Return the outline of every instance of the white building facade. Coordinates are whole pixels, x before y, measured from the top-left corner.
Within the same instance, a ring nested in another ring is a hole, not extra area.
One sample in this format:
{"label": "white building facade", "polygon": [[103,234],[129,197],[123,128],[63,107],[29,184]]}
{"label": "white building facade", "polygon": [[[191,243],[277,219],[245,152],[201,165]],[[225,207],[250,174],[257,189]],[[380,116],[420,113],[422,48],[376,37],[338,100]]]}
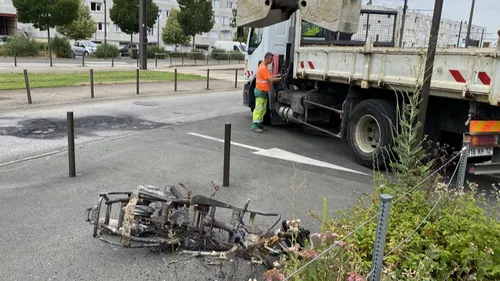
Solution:
{"label": "white building facade", "polygon": [[[95,42],[103,42],[105,38],[105,27],[106,25],[107,40],[109,43],[122,44],[130,42],[131,37],[120,30],[118,26],[112,22],[109,15],[109,11],[113,6],[113,0],[81,0],[89,7],[91,15],[96,23],[96,33],[89,39]],[[232,9],[236,7],[236,0],[212,0],[214,15],[214,25],[211,31],[196,36],[195,41],[197,47],[208,47],[213,45],[215,41],[220,40],[232,41],[235,30],[229,26],[232,16]],[[178,4],[176,0],[153,0],[159,8],[158,19],[154,27],[148,31],[148,44],[155,44],[159,41],[161,46],[164,46],[161,37],[161,33],[166,24],[170,10],[174,8],[179,8]],[[47,36],[47,32],[36,29],[30,24],[17,23],[17,31],[23,31],[31,37],[41,40],[46,40]],[[4,13],[15,14],[15,9],[12,4],[12,0],[0,0],[0,14]],[[133,43],[138,43],[139,39],[139,33],[132,36]],[[51,29],[51,35],[55,35],[56,31]],[[106,9],[106,19],[104,9]],[[172,46],[167,46],[169,50]]]}

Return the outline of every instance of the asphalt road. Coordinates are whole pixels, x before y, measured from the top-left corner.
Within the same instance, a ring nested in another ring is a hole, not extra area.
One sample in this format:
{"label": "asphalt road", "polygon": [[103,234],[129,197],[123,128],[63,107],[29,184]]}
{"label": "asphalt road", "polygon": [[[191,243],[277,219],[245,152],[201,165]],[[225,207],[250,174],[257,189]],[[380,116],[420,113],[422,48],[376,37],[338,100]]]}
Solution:
{"label": "asphalt road", "polygon": [[[0,271],[6,280],[177,280],[193,280],[248,280],[252,271],[247,262],[237,260],[223,267],[205,265],[201,260],[191,260],[173,265],[167,263],[180,257],[171,254],[111,247],[91,237],[91,226],[84,222],[84,209],[97,203],[99,192],[125,190],[132,190],[140,184],[160,186],[182,182],[191,188],[194,194],[210,195],[214,191],[210,181],[222,185],[223,132],[225,122],[232,122],[231,186],[220,190],[215,198],[241,207],[248,197],[251,209],[278,213],[289,219],[293,213],[304,221],[305,226],[314,230],[319,230],[319,223],[308,218],[309,211],[319,214],[325,197],[331,210],[343,209],[352,204],[362,192],[371,192],[370,172],[352,162],[344,144],[339,140],[304,133],[297,127],[272,127],[264,134],[256,134],[249,131],[251,119],[249,110],[241,105],[241,91],[190,95],[182,95],[166,97],[137,97],[126,99],[12,110],[1,114],[0,137],[0,178],[0,205],[2,237],[0,241]],[[68,178],[67,152],[50,154],[30,160],[21,159],[64,148],[66,144],[65,131],[65,118],[67,110],[72,110],[75,115],[77,142],[76,160],[77,178]],[[304,186],[298,190],[293,204],[292,187],[304,182]],[[238,266],[236,276],[232,276],[233,264]]]}
{"label": "asphalt road", "polygon": [[[190,187],[194,194],[210,195],[214,191],[210,181],[222,185],[224,123],[232,123],[231,169],[230,188],[221,187],[214,198],[240,207],[250,198],[250,209],[279,213],[287,220],[293,215],[302,219],[304,226],[314,231],[319,230],[319,222],[309,218],[309,212],[320,214],[324,197],[331,211],[345,208],[353,204],[361,194],[371,192],[371,172],[353,162],[345,144],[337,139],[305,133],[297,126],[273,127],[263,134],[252,133],[249,129],[251,118],[249,109],[241,106],[241,91],[156,97],[132,97],[124,99],[10,110],[0,114],[0,205],[2,237],[0,241],[0,270],[3,280],[247,280],[251,277],[260,278],[260,272],[253,273],[248,262],[236,260],[222,266],[207,266],[204,260],[195,259],[168,264],[179,257],[170,253],[112,247],[92,237],[90,225],[84,222],[84,210],[97,203],[98,193],[110,191],[131,191],[141,184],[150,184],[160,187],[181,182]],[[68,110],[74,111],[77,137],[76,164],[77,178],[68,178],[65,118]],[[293,188],[302,186],[294,195]]]}

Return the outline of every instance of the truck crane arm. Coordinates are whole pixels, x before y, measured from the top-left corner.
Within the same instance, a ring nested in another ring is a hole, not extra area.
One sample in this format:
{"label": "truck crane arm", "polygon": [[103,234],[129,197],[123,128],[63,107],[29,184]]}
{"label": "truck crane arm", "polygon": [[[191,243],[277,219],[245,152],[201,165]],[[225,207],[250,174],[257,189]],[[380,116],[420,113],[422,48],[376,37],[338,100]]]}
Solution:
{"label": "truck crane arm", "polygon": [[334,32],[353,33],[357,32],[361,7],[361,0],[237,0],[237,9],[236,24],[240,27],[247,27],[260,28],[272,25],[289,19],[293,13],[299,10],[301,19]]}

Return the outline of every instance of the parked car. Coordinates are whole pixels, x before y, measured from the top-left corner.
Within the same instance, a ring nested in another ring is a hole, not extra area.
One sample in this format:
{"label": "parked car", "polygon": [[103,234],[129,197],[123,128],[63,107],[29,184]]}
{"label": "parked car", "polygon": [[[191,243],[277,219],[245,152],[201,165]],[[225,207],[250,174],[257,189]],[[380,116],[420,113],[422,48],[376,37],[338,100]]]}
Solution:
{"label": "parked car", "polygon": [[86,56],[90,55],[95,54],[95,53],[97,49],[97,44],[91,41],[75,41],[75,42],[72,47],[72,52],[73,50],[74,55],[82,56]]}
{"label": "parked car", "polygon": [[127,43],[122,47],[119,50],[121,56],[129,56],[129,49],[131,49],[132,47],[133,53],[133,54],[137,54],[139,49],[139,45],[134,43],[134,44]]}
{"label": "parked car", "polygon": [[0,45],[2,45],[6,43],[9,37],[8,36],[0,35]]}

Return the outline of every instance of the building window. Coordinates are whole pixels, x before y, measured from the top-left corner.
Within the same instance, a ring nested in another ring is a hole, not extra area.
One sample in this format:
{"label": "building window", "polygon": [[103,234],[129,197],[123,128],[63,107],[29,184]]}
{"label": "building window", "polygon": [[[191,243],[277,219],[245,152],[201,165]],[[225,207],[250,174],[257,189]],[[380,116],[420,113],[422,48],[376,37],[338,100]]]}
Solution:
{"label": "building window", "polygon": [[213,7],[213,8],[218,9],[219,7],[219,0],[214,0],[212,1]]}
{"label": "building window", "polygon": [[98,2],[91,2],[91,11],[101,11],[102,9],[102,3]]}
{"label": "building window", "polygon": [[224,35],[224,39],[227,40],[232,40],[233,37],[231,32],[227,32],[223,33]]}
{"label": "building window", "polygon": [[169,10],[165,10],[165,16],[163,17],[167,18],[169,15]]}
{"label": "building window", "polygon": [[114,27],[114,31],[117,32],[121,32],[121,30],[117,24],[114,24],[113,27]]}
{"label": "building window", "polygon": [[218,37],[218,35],[216,31],[211,31],[210,34],[210,38],[215,39],[219,38]]}
{"label": "building window", "polygon": [[104,29],[104,22],[99,22],[97,23],[98,27],[98,29],[97,27],[98,31],[103,31]]}
{"label": "building window", "polygon": [[232,9],[233,7],[233,3],[231,2],[227,2],[227,7],[228,9]]}
{"label": "building window", "polygon": [[147,32],[149,36],[154,36],[155,34],[155,28],[148,28],[148,32]]}

